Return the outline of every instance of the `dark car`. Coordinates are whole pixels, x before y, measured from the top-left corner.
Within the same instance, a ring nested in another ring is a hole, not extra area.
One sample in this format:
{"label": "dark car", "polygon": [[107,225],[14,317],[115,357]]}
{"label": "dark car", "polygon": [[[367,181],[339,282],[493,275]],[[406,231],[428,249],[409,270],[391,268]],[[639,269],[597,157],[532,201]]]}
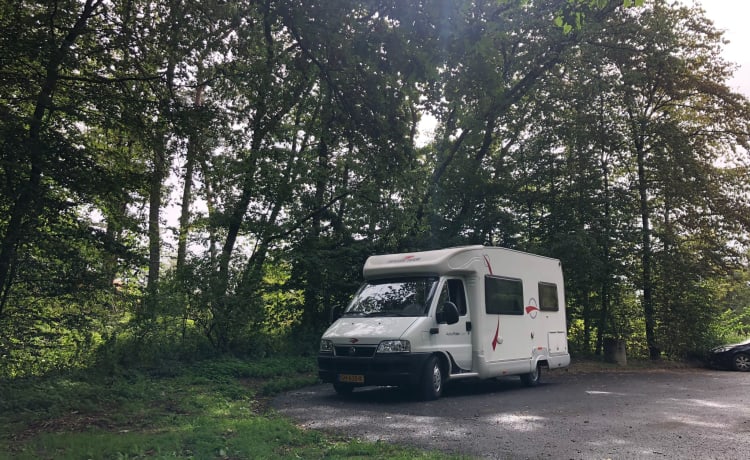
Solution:
{"label": "dark car", "polygon": [[739,371],[750,371],[750,339],[741,343],[721,346],[713,349],[709,352],[709,363],[712,367],[727,368]]}

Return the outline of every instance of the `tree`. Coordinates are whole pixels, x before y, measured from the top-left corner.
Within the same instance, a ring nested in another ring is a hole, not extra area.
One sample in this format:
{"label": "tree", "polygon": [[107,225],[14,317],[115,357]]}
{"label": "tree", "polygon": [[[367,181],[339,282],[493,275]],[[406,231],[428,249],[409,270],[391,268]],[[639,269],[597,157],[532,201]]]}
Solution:
{"label": "tree", "polygon": [[[89,23],[102,9],[102,0],[87,0],[80,9],[61,10],[66,14],[57,14],[57,7],[41,8],[31,8],[30,15],[20,11],[13,11],[10,5],[3,13],[4,24],[7,28],[4,37],[3,49],[8,49],[10,59],[24,57],[37,42],[42,44],[43,57],[38,62],[39,77],[27,79],[30,75],[19,65],[5,71],[8,98],[3,103],[4,127],[9,128],[2,156],[6,158],[4,170],[8,218],[3,222],[0,244],[0,296],[5,299],[12,286],[19,249],[26,243],[27,235],[36,233],[36,226],[41,213],[41,202],[45,193],[42,178],[48,171],[53,150],[50,144],[57,140],[65,142],[66,138],[59,130],[63,127],[55,124],[54,114],[70,95],[60,88],[63,75],[86,63],[77,61],[71,50],[90,29]],[[28,81],[32,82],[33,100],[32,106],[23,102],[26,98],[12,96],[28,93],[15,85]],[[11,39],[21,42],[12,48]],[[21,151],[20,155],[12,152],[17,149]],[[22,121],[28,115],[28,124]]]}
{"label": "tree", "polygon": [[[720,290],[744,259],[748,225],[747,192],[748,102],[725,87],[731,69],[718,55],[721,36],[698,10],[655,1],[642,8],[623,8],[640,2],[589,0],[490,1],[430,0],[315,0],[112,2],[85,1],[36,4],[20,1],[0,6],[2,65],[0,82],[0,320],[5,325],[0,343],[20,353],[22,341],[60,344],[65,333],[83,342],[85,332],[134,314],[138,340],[186,332],[192,323],[220,350],[247,349],[274,310],[285,300],[299,338],[320,332],[331,306],[343,304],[358,281],[366,255],[471,243],[494,244],[559,257],[566,269],[570,321],[581,330],[581,350],[600,352],[605,338],[643,335],[652,356],[683,356],[712,339],[695,325],[722,319]],[[437,117],[436,139],[426,145],[415,145],[418,122],[424,112]],[[173,230],[162,223],[174,183],[180,183],[179,222]],[[164,270],[174,254],[176,270]],[[176,251],[167,245],[174,230]]]}
{"label": "tree", "polygon": [[[428,241],[437,246],[454,243],[453,235],[461,235],[475,242],[509,242],[513,234],[513,225],[484,229],[478,234],[473,229],[487,227],[480,222],[508,223],[514,221],[512,216],[494,211],[505,206],[501,201],[493,206],[481,207],[488,188],[497,188],[490,194],[499,198],[512,192],[498,185],[507,182],[506,156],[527,133],[529,119],[520,109],[533,94],[543,77],[561,63],[565,56],[586,34],[588,28],[615,10],[618,2],[610,2],[603,7],[572,4],[566,1],[542,1],[538,2],[480,2],[468,9],[457,3],[447,14],[445,33],[450,43],[442,53],[444,61],[429,107],[439,120],[438,140],[433,147],[431,162],[434,166],[428,183],[416,211],[416,222],[413,233],[429,228]],[[566,18],[587,12],[589,18],[579,29],[569,30],[555,23],[554,17]],[[492,215],[472,216],[472,209],[494,213]]]}
{"label": "tree", "polygon": [[[613,59],[622,74],[624,108],[629,129],[628,138],[636,169],[635,182],[638,193],[641,228],[641,286],[647,338],[651,359],[659,358],[661,349],[657,335],[658,319],[655,292],[659,290],[654,273],[658,255],[654,243],[658,240],[660,252],[670,253],[677,242],[673,218],[712,211],[711,221],[731,231],[715,240],[716,246],[710,250],[717,261],[723,259],[729,238],[742,232],[743,221],[721,203],[729,196],[716,188],[716,183],[706,179],[722,172],[715,165],[719,158],[727,153],[722,146],[746,143],[745,135],[736,136],[731,133],[747,132],[747,104],[720,82],[728,79],[729,67],[718,56],[718,48],[712,45],[719,37],[696,11],[685,8],[667,8],[657,1],[652,9],[646,10],[641,17],[642,26],[630,36],[632,41],[624,53],[614,55]],[[698,221],[681,220],[687,225],[678,232],[683,235],[699,230]],[[667,232],[660,235],[654,233],[659,213],[663,214]],[[668,265],[681,258],[669,257]]]}
{"label": "tree", "polygon": [[[118,298],[111,284],[117,272],[133,263],[137,256],[118,236],[126,225],[122,209],[126,194],[139,181],[137,169],[125,166],[126,141],[121,143],[114,123],[109,123],[112,105],[116,105],[116,87],[127,79],[121,75],[112,75],[117,29],[108,27],[107,20],[114,10],[114,5],[92,0],[81,2],[56,2],[42,5],[25,2],[4,3],[0,12],[3,31],[0,35],[3,63],[0,81],[0,104],[2,140],[0,151],[0,216],[0,320],[3,332],[0,342],[11,368],[22,358],[43,367],[64,363],[76,356],[83,356],[97,329],[108,323],[107,317]],[[113,218],[110,225],[103,226],[90,215],[99,210]]]}
{"label": "tree", "polygon": [[[538,217],[538,228],[550,230],[549,238],[536,239],[542,248],[554,247],[555,236],[568,235],[559,246],[565,266],[573,265],[572,294],[583,306],[582,314],[586,344],[592,316],[591,299],[598,299],[597,352],[604,336],[618,331],[622,306],[610,311],[612,295],[627,300],[627,291],[639,290],[649,355],[657,359],[664,347],[672,357],[701,347],[684,337],[702,337],[697,328],[716,312],[704,307],[710,297],[706,278],[720,277],[736,260],[730,241],[743,241],[747,221],[736,212],[746,207],[741,198],[745,185],[732,179],[739,171],[735,166],[716,166],[733,157],[733,147],[746,145],[747,102],[719,83],[728,79],[728,66],[718,57],[717,34],[696,10],[663,7],[659,2],[641,11],[619,11],[605,23],[607,35],[592,34],[566,62],[561,81],[550,77],[547,88],[559,88],[560,93],[549,95],[538,121],[539,131],[552,124],[560,131],[543,139],[548,151],[562,153],[572,167],[570,180],[551,171],[547,197],[538,194],[532,199],[550,218]],[[545,166],[544,155],[532,155],[532,169]],[[697,233],[706,245],[689,243]],[[532,191],[545,190],[544,182],[537,182]],[[572,219],[578,226],[558,226]],[[637,250],[638,261],[627,256]],[[590,253],[597,246],[601,254]],[[637,231],[638,242],[631,237]]]}

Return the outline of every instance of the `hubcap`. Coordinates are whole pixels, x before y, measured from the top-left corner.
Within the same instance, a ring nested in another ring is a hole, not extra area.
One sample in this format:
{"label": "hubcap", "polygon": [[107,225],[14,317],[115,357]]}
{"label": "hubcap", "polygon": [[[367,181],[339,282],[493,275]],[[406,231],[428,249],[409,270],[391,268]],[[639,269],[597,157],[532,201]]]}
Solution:
{"label": "hubcap", "polygon": [[735,365],[738,370],[745,371],[750,370],[750,360],[747,356],[743,355],[742,355],[735,357]]}
{"label": "hubcap", "polygon": [[432,377],[433,383],[433,389],[436,394],[440,391],[442,383],[442,379],[440,367],[438,364],[435,364],[433,371]]}

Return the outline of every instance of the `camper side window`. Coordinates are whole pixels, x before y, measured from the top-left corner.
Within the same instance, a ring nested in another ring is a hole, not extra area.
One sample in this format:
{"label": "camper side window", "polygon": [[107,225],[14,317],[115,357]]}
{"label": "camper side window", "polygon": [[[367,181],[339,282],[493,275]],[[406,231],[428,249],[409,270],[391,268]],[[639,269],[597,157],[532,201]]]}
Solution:
{"label": "camper side window", "polygon": [[521,280],[515,279],[503,278],[492,276],[485,276],[485,298],[486,314],[493,314],[523,315],[523,285]]}
{"label": "camper side window", "polygon": [[559,311],[559,307],[557,289],[557,285],[552,283],[545,283],[541,282],[538,284],[540,304],[540,310],[545,311]]}
{"label": "camper side window", "polygon": [[460,279],[448,279],[444,285],[438,301],[438,309],[447,301],[453,302],[457,307],[459,311],[459,315],[463,316],[467,314],[467,307],[463,283]]}

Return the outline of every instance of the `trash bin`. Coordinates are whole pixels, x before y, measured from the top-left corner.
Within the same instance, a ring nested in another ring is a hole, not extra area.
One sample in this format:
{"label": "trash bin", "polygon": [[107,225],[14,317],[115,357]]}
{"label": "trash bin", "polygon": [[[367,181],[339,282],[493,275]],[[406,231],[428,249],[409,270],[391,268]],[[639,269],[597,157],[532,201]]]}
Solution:
{"label": "trash bin", "polygon": [[626,341],[623,339],[609,338],[605,338],[604,343],[604,358],[606,362],[615,363],[621,366],[627,366],[626,347]]}

